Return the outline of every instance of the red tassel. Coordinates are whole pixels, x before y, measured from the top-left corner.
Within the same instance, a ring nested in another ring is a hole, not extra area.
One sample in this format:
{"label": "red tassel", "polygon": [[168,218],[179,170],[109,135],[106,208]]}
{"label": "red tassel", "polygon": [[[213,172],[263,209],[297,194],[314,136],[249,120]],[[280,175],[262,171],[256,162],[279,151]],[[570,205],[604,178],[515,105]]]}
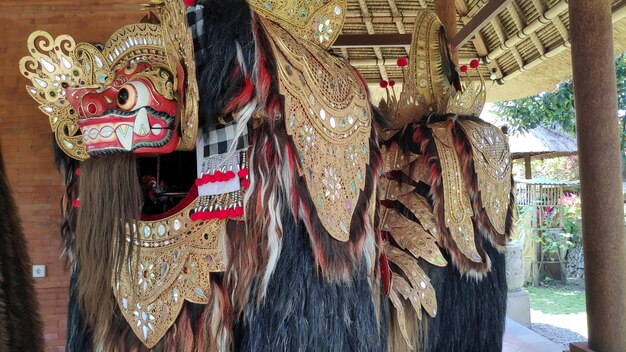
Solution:
{"label": "red tassel", "polygon": [[75,175],[78,176],[80,176],[80,168],[77,168],[75,171]]}
{"label": "red tassel", "polygon": [[381,273],[381,278],[383,286],[383,292],[385,296],[388,296],[390,291],[391,285],[391,272],[389,267],[389,263],[386,254],[382,253],[380,257]]}
{"label": "red tassel", "polygon": [[195,0],[184,0],[184,4],[187,8],[188,7],[195,5]]}
{"label": "red tassel", "polygon": [[387,208],[394,208],[396,204],[396,201],[385,199],[381,200],[380,199],[380,204]]}
{"label": "red tassel", "polygon": [[239,178],[246,178],[249,174],[249,170],[246,168],[244,168],[240,170],[239,169],[238,174]]}
{"label": "red tassel", "polygon": [[474,59],[470,61],[470,67],[474,69],[478,68],[480,64],[479,61],[480,60]]}
{"label": "red tassel", "polygon": [[380,87],[382,88],[386,88],[388,86],[388,82],[385,80],[381,80],[380,83]]}
{"label": "red tassel", "polygon": [[396,83],[394,80],[390,80],[389,82],[389,86],[392,87],[394,87]]}
{"label": "red tassel", "polygon": [[224,180],[223,173],[221,171],[217,171],[214,173],[215,181],[217,182],[221,182]]}
{"label": "red tassel", "polygon": [[73,199],[72,201],[72,205],[75,209],[76,208],[80,207],[80,200],[78,199]]}
{"label": "red tassel", "polygon": [[408,60],[406,58],[402,57],[397,59],[397,66],[402,67],[404,67],[408,65]]}
{"label": "red tassel", "polygon": [[248,189],[250,185],[250,184],[249,180],[245,179],[244,178],[241,182],[241,184],[244,189]]}
{"label": "red tassel", "polygon": [[220,171],[217,171],[213,174],[206,174],[204,175],[200,178],[196,180],[196,185],[199,186],[209,183],[223,182],[231,180],[235,178],[235,174],[233,171],[229,171],[225,173],[224,173]]}
{"label": "red tassel", "polygon": [[465,73],[469,70],[468,69],[467,65],[464,65],[460,66],[460,71],[461,73]]}

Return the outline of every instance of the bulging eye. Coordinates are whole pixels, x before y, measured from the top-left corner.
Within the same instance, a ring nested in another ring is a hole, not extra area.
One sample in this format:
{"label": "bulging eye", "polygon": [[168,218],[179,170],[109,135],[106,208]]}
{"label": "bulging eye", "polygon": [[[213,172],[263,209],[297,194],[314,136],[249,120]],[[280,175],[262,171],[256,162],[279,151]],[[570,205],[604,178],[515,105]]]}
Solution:
{"label": "bulging eye", "polygon": [[129,82],[129,83],[121,87],[118,93],[117,98],[117,104],[119,108],[125,111],[132,111],[149,105],[150,101],[150,93],[148,89],[144,83],[140,82]]}
{"label": "bulging eye", "polygon": [[127,111],[133,110],[137,100],[137,92],[134,86],[130,84],[126,84],[119,91],[117,97],[117,104],[120,109]]}

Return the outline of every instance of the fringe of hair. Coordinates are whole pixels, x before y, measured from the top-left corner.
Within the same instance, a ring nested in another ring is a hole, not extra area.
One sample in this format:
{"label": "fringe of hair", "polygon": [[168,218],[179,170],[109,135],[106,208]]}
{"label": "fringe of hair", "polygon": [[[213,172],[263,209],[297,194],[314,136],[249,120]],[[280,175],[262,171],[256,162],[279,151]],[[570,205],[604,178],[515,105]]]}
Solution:
{"label": "fringe of hair", "polygon": [[[428,322],[428,318],[424,312],[416,312],[408,300],[400,298],[401,303],[403,307],[405,317],[404,321],[406,325],[406,331],[408,332],[411,345],[408,345],[400,329],[400,323],[396,309],[391,303],[389,306],[389,324],[387,340],[388,351],[393,352],[401,352],[420,351],[420,346],[424,346],[424,342],[427,337]],[[418,314],[422,314],[422,318],[418,317]]]}
{"label": "fringe of hair", "polygon": [[55,159],[55,166],[63,178],[65,191],[61,201],[61,214],[62,216],[60,229],[63,242],[63,256],[66,258],[68,267],[75,263],[75,236],[77,216],[77,209],[74,205],[74,200],[79,201],[78,185],[79,171],[79,162],[66,155],[58,146],[53,136],[53,147]]}
{"label": "fringe of hair", "polygon": [[197,38],[196,56],[198,84],[201,90],[199,106],[200,124],[205,132],[210,130],[216,125],[218,116],[228,119],[233,118],[232,114],[237,112],[243,107],[253,100],[255,93],[251,84],[251,71],[255,53],[254,41],[250,30],[252,21],[250,8],[245,0],[202,0],[195,6],[203,6],[203,21],[195,24],[202,25],[203,35]]}
{"label": "fringe of hair", "polygon": [[[210,336],[206,336],[205,322],[212,320],[208,316],[212,315],[212,308],[211,304],[201,305],[185,302],[181,311],[176,321],[156,345],[149,349],[143,345],[139,338],[135,335],[128,323],[122,316],[120,311],[116,308],[112,321],[108,330],[96,345],[98,351],[123,352],[129,351],[136,352],[162,352],[179,351],[183,352],[216,351],[217,347],[210,343],[215,340]],[[214,283],[209,299],[213,299],[216,294],[219,296],[219,291]]]}
{"label": "fringe of hair", "polygon": [[38,311],[39,305],[37,301],[33,281],[31,277],[31,263],[26,246],[26,242],[18,215],[18,211],[7,179],[1,152],[0,150],[0,351],[43,351],[42,327]]}
{"label": "fringe of hair", "polygon": [[[133,154],[126,154],[109,155],[88,159],[81,164],[81,175],[79,185],[81,192],[81,204],[78,211],[76,233],[75,237],[77,265],[80,269],[77,282],[79,302],[90,326],[97,327],[99,331],[106,332],[115,311],[115,302],[111,286],[112,279],[119,277],[124,260],[130,260],[134,249],[126,243],[126,232],[130,234],[132,241],[136,236],[135,220],[139,218],[142,195],[137,173],[136,160]],[[104,335],[95,333],[96,340]]]}

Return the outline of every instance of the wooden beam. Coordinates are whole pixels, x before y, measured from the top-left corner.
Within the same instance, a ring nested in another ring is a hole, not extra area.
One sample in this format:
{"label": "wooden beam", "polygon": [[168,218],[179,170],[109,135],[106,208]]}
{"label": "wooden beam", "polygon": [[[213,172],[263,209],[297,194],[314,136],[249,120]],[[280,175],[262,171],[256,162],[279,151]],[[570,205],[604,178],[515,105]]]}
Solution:
{"label": "wooden beam", "polygon": [[[358,0],[361,14],[363,17],[367,17],[371,16],[367,4],[365,0]],[[380,73],[383,80],[389,80],[386,69],[384,65],[379,65],[378,68]],[[365,24],[368,34],[371,35],[375,34],[374,27],[372,23],[368,22]],[[377,59],[382,60],[383,58],[382,52],[379,47],[373,47],[374,53]]]}
{"label": "wooden beam", "polygon": [[363,35],[339,35],[332,47],[335,48],[360,48],[383,47],[403,47],[411,44],[411,34],[365,34]]}
{"label": "wooden beam", "polygon": [[[454,38],[457,34],[458,30],[457,25],[457,12],[456,7],[455,0],[435,0],[435,11],[445,29],[448,38]],[[458,56],[456,52],[452,52],[452,59],[454,63],[458,66]]]}
{"label": "wooden beam", "polygon": [[[360,67],[375,66],[379,66],[381,65],[389,67],[397,67],[397,57],[388,57],[383,59],[369,58],[348,58],[351,65],[358,68]],[[469,65],[472,59],[475,59],[475,57],[461,57],[459,61],[461,65]]]}
{"label": "wooden beam", "polygon": [[492,0],[484,6],[459,32],[457,35],[452,38],[451,43],[453,46],[455,51],[464,45],[473,37],[475,33],[482,29],[486,25],[496,16],[506,8],[513,0]]}
{"label": "wooden beam", "polygon": [[[488,55],[490,51],[488,47],[487,43],[480,31],[475,33],[472,42],[476,50],[478,57],[482,58]],[[470,10],[464,0],[456,0],[457,11],[462,21],[465,26],[471,19],[471,17],[468,17]],[[490,73],[494,68],[496,71],[496,77],[500,78],[504,75],[499,65],[495,59],[487,63],[488,68]]]}
{"label": "wooden beam", "polygon": [[380,16],[354,17],[346,17],[345,22],[347,24],[363,24],[367,23],[378,24],[388,24],[392,23],[401,22],[405,24],[410,24],[414,23],[418,12],[414,11],[406,11],[401,14],[403,15],[391,16]]}

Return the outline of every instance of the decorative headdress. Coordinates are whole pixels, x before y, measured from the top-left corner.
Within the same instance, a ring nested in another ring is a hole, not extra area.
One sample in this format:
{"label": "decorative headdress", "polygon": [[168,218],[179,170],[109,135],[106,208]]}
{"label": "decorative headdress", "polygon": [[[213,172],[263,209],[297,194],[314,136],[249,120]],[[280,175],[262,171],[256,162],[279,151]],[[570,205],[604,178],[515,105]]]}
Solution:
{"label": "decorative headdress", "polygon": [[430,11],[423,11],[418,14],[415,24],[412,40],[409,59],[400,58],[397,64],[402,68],[404,79],[403,89],[400,96],[396,98],[391,87],[385,84],[381,85],[390,93],[386,102],[381,103],[381,110],[392,117],[392,127],[399,128],[409,123],[426,117],[431,114],[440,114],[451,113],[476,116],[480,115],[486,99],[486,90],[482,76],[479,82],[471,82],[467,84],[462,84],[458,73],[450,55],[448,43],[444,28],[435,13]]}
{"label": "decorative headdress", "polygon": [[[478,119],[484,105],[486,95],[484,79],[463,85],[450,55],[444,28],[434,12],[424,11],[417,15],[409,58],[399,58],[398,65],[403,69],[404,85],[398,100],[393,92],[394,82],[381,81],[381,87],[387,89],[387,101],[381,101],[380,111],[391,118],[391,130],[382,130],[383,144],[381,152],[384,163],[382,176],[379,182],[380,212],[380,227],[384,237],[382,266],[389,268],[383,276],[383,286],[396,313],[392,320],[408,346],[413,345],[407,324],[414,316],[422,317],[422,309],[433,318],[437,313],[436,292],[422,264],[444,267],[450,261],[461,273],[480,278],[491,269],[491,263],[482,244],[485,237],[498,249],[502,249],[508,230],[507,223],[510,219],[511,162],[506,137],[499,129]],[[473,69],[478,69],[479,61],[474,59],[469,66]],[[459,116],[444,116],[428,119],[432,115],[454,114]],[[468,66],[461,66],[460,73],[467,74]],[[427,192],[417,184],[428,185]],[[450,259],[443,257],[444,248]],[[386,260],[395,265],[388,267]]]}
{"label": "decorative headdress", "polygon": [[185,10],[181,0],[153,0],[148,7],[152,9],[160,23],[141,23],[124,26],[115,32],[109,39],[102,50],[90,43],[77,43],[70,35],[61,35],[55,38],[45,31],[37,31],[31,34],[28,39],[29,56],[23,57],[19,64],[21,73],[32,82],[32,86],[27,86],[27,91],[39,104],[42,111],[47,115],[58,144],[65,153],[74,159],[83,160],[89,157],[84,140],[88,136],[82,136],[78,123],[80,113],[72,103],[70,90],[84,88],[98,88],[113,83],[115,72],[142,63],[162,68],[170,72],[172,76],[158,73],[149,78],[153,83],[155,90],[166,98],[178,100],[182,136],[178,150],[193,150],[197,135],[197,106],[198,94],[193,57],[193,42],[185,24]]}
{"label": "decorative headdress", "polygon": [[347,5],[347,0],[248,0],[249,5],[259,14],[273,21],[278,23],[289,32],[297,36],[316,43],[327,50],[334,42],[337,38],[345,20]]}

